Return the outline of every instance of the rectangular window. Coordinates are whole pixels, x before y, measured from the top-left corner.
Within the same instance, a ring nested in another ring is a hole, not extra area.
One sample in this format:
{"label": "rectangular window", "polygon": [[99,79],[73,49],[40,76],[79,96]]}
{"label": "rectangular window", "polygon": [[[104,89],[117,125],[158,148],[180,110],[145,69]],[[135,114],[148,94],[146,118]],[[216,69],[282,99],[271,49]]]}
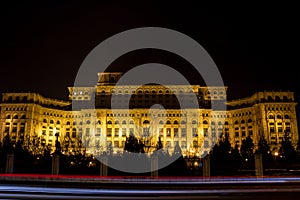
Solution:
{"label": "rectangular window", "polygon": [[207,137],[208,135],[208,128],[204,128],[203,131],[204,137]]}
{"label": "rectangular window", "polygon": [[243,129],[242,133],[242,137],[245,137],[246,135],[246,133]]}
{"label": "rectangular window", "polygon": [[129,128],[129,131],[130,135],[134,135],[134,128]]}
{"label": "rectangular window", "polygon": [[143,128],[143,133],[145,137],[149,137],[149,128]]}
{"label": "rectangular window", "polygon": [[20,132],[23,133],[25,132],[25,127],[20,127]]}
{"label": "rectangular window", "polygon": [[193,146],[196,147],[198,147],[198,141],[193,140],[195,141],[193,141]]}
{"label": "rectangular window", "polygon": [[166,148],[170,148],[171,146],[171,142],[169,141],[167,141],[166,146]]}
{"label": "rectangular window", "polygon": [[166,135],[167,137],[171,137],[171,128],[167,128],[166,131],[167,131]]}
{"label": "rectangular window", "polygon": [[174,128],[174,137],[178,137],[178,128]]}
{"label": "rectangular window", "polygon": [[122,128],[122,137],[126,137],[126,128]]}
{"label": "rectangular window", "polygon": [[5,127],[5,133],[8,133],[9,131],[9,127]]}
{"label": "rectangular window", "polygon": [[274,127],[270,127],[270,133],[275,133],[275,128]]}
{"label": "rectangular window", "polygon": [[162,137],[163,137],[164,133],[163,132],[163,128],[159,128],[159,136]]}
{"label": "rectangular window", "polygon": [[72,133],[72,138],[75,138],[76,136],[76,130],[73,130]]}
{"label": "rectangular window", "polygon": [[198,129],[196,128],[192,128],[192,133],[193,137],[198,137]]}
{"label": "rectangular window", "polygon": [[209,141],[205,140],[204,143],[204,148],[209,148]]}
{"label": "rectangular window", "polygon": [[181,147],[184,148],[188,147],[187,146],[187,142],[186,141],[182,141],[181,143]]}
{"label": "rectangular window", "polygon": [[111,137],[112,135],[112,128],[107,128],[107,137]]}
{"label": "rectangular window", "polygon": [[220,135],[223,131],[223,129],[222,128],[218,128],[218,132]]}
{"label": "rectangular window", "polygon": [[114,145],[115,147],[119,147],[119,141],[114,141]]}
{"label": "rectangular window", "polygon": [[283,131],[282,127],[278,127],[278,131],[279,133],[283,132]]}
{"label": "rectangular window", "polygon": [[119,128],[115,128],[115,131],[114,136],[117,137],[119,136]]}
{"label": "rectangular window", "polygon": [[187,136],[186,133],[186,128],[181,128],[181,137],[184,138]]}
{"label": "rectangular window", "polygon": [[253,131],[252,130],[248,130],[249,135],[252,136],[253,135]]}
{"label": "rectangular window", "polygon": [[122,145],[118,147],[120,148],[124,148],[125,144],[125,141],[122,141],[121,144]]}
{"label": "rectangular window", "polygon": [[239,137],[239,132],[235,132],[235,137]]}
{"label": "rectangular window", "polygon": [[216,136],[216,132],[212,132],[212,137],[215,138]]}
{"label": "rectangular window", "polygon": [[90,135],[90,128],[86,128],[86,136],[89,137]]}

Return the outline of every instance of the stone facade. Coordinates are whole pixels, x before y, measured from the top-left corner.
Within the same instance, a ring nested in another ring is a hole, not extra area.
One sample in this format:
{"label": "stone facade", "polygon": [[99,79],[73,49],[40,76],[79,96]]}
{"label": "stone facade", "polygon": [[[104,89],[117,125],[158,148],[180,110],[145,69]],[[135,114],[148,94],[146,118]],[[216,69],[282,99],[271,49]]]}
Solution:
{"label": "stone facade", "polygon": [[115,83],[121,77],[121,73],[98,73],[99,79],[97,85],[93,87],[69,87],[69,101],[48,98],[36,93],[4,93],[1,102],[0,136],[1,142],[5,135],[9,134],[13,142],[33,137],[38,137],[42,146],[48,145],[54,151],[56,136],[62,145],[71,148],[63,148],[63,151],[71,151],[79,147],[86,148],[89,153],[98,154],[112,147],[112,152],[117,153],[123,150],[126,137],[133,134],[143,141],[150,153],[160,137],[163,145],[171,153],[176,143],[180,145],[184,155],[193,154],[200,156],[209,152],[221,134],[229,134],[232,147],[236,144],[240,146],[242,142],[248,135],[252,137],[256,147],[260,137],[264,136],[271,146],[273,153],[278,152],[283,136],[287,133],[295,147],[298,141],[298,131],[294,96],[293,92],[285,91],[270,91],[258,92],[250,97],[236,100],[226,101],[226,87],[203,87],[199,85],[171,85],[165,86],[152,84],[140,86],[126,85],[115,87]]}

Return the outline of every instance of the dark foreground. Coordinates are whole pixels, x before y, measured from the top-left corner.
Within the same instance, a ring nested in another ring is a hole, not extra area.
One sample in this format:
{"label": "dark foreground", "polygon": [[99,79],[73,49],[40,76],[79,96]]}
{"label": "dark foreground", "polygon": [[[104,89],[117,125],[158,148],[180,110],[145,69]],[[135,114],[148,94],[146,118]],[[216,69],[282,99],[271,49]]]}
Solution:
{"label": "dark foreground", "polygon": [[300,178],[292,177],[247,177],[233,178],[229,177],[221,178],[201,178],[183,177],[177,178],[171,177],[157,178],[143,177],[145,178],[123,177],[91,177],[48,175],[35,175],[31,176],[25,175],[0,175],[0,198],[3,199],[184,199],[257,199],[300,199]]}

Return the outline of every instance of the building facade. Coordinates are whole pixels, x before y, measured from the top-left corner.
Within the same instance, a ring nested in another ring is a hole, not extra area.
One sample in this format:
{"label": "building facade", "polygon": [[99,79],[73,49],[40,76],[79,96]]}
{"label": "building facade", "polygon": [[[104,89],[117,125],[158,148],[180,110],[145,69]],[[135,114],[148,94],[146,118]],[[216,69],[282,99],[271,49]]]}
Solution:
{"label": "building facade", "polygon": [[39,138],[39,145],[50,147],[54,152],[56,139],[61,143],[63,153],[71,153],[75,150],[86,149],[88,153],[97,155],[111,148],[114,153],[123,152],[126,139],[130,134],[142,140],[149,152],[153,151],[159,139],[171,154],[176,144],[180,145],[184,155],[194,154],[200,156],[209,152],[221,134],[228,134],[232,145],[241,145],[243,139],[248,136],[252,137],[256,148],[260,138],[264,137],[270,145],[273,153],[278,152],[282,140],[285,134],[289,135],[291,142],[296,146],[298,139],[298,131],[294,95],[291,91],[278,92],[270,91],[258,92],[250,97],[236,100],[226,101],[226,87],[203,87],[199,85],[170,85],[166,86],[154,84],[139,86],[125,85],[114,87],[122,73],[99,73],[97,86],[91,87],[69,87],[69,101],[48,98],[36,93],[4,93],[2,96],[0,120],[0,141],[8,134],[13,142],[24,141],[34,137]]}

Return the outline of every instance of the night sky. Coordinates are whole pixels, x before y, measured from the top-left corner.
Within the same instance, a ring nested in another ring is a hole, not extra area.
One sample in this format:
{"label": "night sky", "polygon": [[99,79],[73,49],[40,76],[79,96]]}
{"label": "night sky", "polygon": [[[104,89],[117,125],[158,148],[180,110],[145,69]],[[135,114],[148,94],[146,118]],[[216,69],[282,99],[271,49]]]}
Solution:
{"label": "night sky", "polygon": [[[215,61],[228,88],[228,98],[233,99],[251,96],[254,92],[266,90],[285,90],[294,91],[298,102],[300,102],[300,75],[297,71],[299,67],[299,13],[296,6],[288,4],[266,5],[259,4],[239,5],[216,5],[212,6],[186,1],[179,3],[160,3],[153,1],[140,3],[132,2],[113,3],[66,1],[25,1],[21,3],[9,3],[1,5],[0,17],[1,29],[0,55],[1,67],[0,92],[29,91],[38,92],[48,97],[66,99],[68,94],[67,87],[72,86],[78,69],[84,59],[92,49],[107,38],[122,31],[134,28],[148,26],[164,27],[176,30],[190,36],[201,44]],[[140,50],[122,56],[109,66],[112,71],[127,70],[139,64],[151,62],[159,62],[183,71],[188,75],[194,73],[188,73],[189,64],[184,60],[173,54],[157,50]],[[191,83],[196,78],[191,76]]]}

